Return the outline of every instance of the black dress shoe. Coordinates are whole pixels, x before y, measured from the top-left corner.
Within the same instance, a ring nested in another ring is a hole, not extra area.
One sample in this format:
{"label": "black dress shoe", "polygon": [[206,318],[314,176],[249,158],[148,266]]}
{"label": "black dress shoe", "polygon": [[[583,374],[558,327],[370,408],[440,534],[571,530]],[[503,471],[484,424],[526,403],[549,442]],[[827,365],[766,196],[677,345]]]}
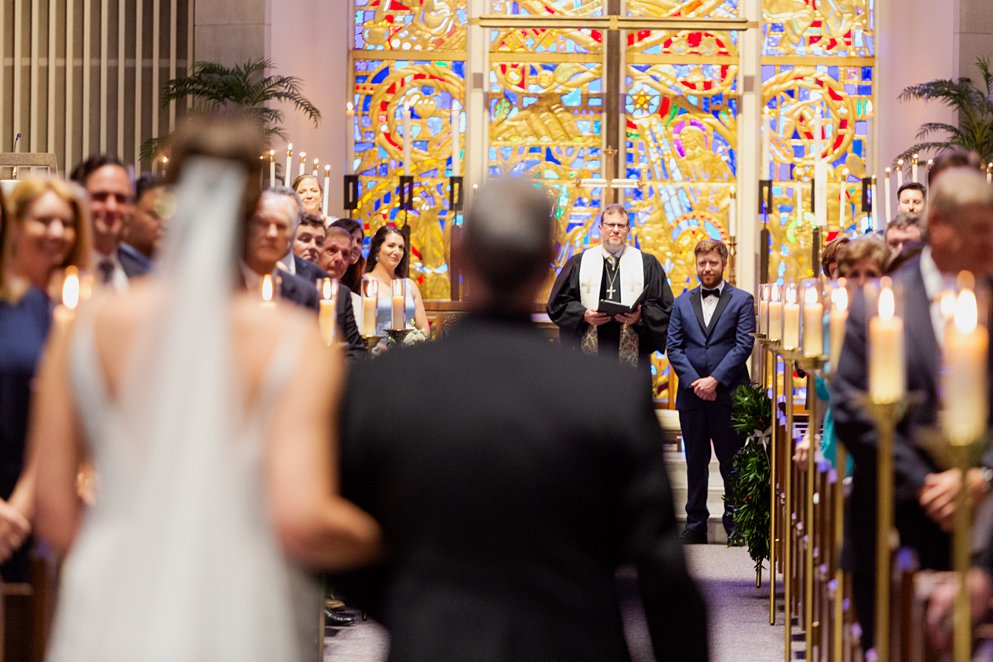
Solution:
{"label": "black dress shoe", "polygon": [[326,609],[324,611],[326,627],[346,627],[352,625],[354,621],[353,617],[340,613]]}
{"label": "black dress shoe", "polygon": [[679,539],[682,544],[707,544],[707,532],[697,529],[686,528],[679,534]]}

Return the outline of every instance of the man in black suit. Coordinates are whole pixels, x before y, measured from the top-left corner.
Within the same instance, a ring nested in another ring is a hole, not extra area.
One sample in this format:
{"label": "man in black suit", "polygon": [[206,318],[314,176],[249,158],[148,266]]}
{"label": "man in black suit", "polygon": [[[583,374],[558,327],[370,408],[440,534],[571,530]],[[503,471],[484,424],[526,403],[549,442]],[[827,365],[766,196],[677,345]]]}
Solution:
{"label": "man in black suit", "polygon": [[[531,323],[529,313],[551,262],[552,204],[546,194],[522,180],[502,180],[480,189],[465,223],[462,248],[466,277],[472,281],[471,311],[444,340],[395,351],[355,368],[344,398],[342,453],[343,493],[382,523],[387,551],[381,594],[372,609],[390,631],[391,660],[464,661],[625,660],[629,659],[615,587],[615,573],[622,564],[634,563],[654,648],[659,659],[704,660],[708,657],[706,606],[685,569],[662,451],[662,438],[649,393],[636,371],[548,343]],[[411,389],[405,376],[415,377],[417,386]]]}
{"label": "man in black suit", "polygon": [[[946,569],[950,566],[950,531],[954,514],[960,472],[946,469],[920,442],[922,431],[936,426],[940,407],[939,392],[944,325],[938,302],[942,290],[953,285],[959,271],[970,271],[979,279],[989,278],[993,269],[993,191],[976,170],[962,168],[945,171],[935,182],[928,211],[927,247],[893,276],[894,286],[903,290],[907,390],[918,398],[897,427],[893,450],[895,523],[900,535],[900,545],[914,549],[923,568]],[[853,574],[854,595],[866,650],[874,644],[876,469],[877,439],[873,421],[857,402],[856,394],[867,391],[867,318],[875,314],[866,310],[866,299],[859,293],[853,299],[831,401],[838,437],[850,451],[855,462],[843,560]],[[978,501],[991,490],[984,467],[976,467],[966,475],[971,496]],[[993,467],[993,458],[988,453],[983,462],[986,468]]]}
{"label": "man in black suit", "polygon": [[[289,249],[298,213],[294,200],[282,190],[270,189],[262,192],[255,213],[248,224],[241,268],[242,281],[248,289],[259,289],[265,275],[270,275],[279,288],[279,297],[299,305],[316,311],[320,308],[316,280],[309,280],[278,267],[280,262]],[[343,330],[348,346],[347,351],[350,358],[365,354],[365,346],[357,331],[350,296],[339,296],[336,306],[336,316],[339,326]]]}
{"label": "man in black suit", "polygon": [[94,253],[93,264],[102,283],[119,291],[127,289],[129,279],[145,275],[150,269],[150,261],[137,250],[123,242],[122,238],[133,211],[133,187],[127,166],[118,157],[107,155],[98,155],[89,158],[75,167],[70,178],[84,188],[88,196]]}
{"label": "man in black suit", "polygon": [[[351,238],[350,234],[341,228],[331,227],[327,231],[321,250],[321,266],[325,269],[328,276],[339,281],[336,311],[337,324],[347,340],[349,348],[348,354],[350,358],[367,354],[366,346],[361,336],[355,312],[358,298],[341,280],[349,265]],[[322,236],[325,236],[322,224]]]}

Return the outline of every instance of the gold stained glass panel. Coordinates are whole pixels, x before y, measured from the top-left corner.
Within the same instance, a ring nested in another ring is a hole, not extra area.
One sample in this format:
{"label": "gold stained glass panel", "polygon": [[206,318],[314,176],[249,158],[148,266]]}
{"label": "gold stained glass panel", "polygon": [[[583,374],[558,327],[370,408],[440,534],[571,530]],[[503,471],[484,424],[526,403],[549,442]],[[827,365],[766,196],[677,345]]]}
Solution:
{"label": "gold stained glass panel", "polygon": [[763,0],[763,55],[831,57],[835,56],[870,57],[875,55],[875,0],[834,0],[827,2],[820,0]]}
{"label": "gold stained glass panel", "polygon": [[703,18],[737,18],[738,0],[628,0],[627,5],[629,16],[654,17],[663,16]]}
{"label": "gold stained glass panel", "polygon": [[353,48],[368,51],[464,51],[466,47],[466,0],[354,0]]}
{"label": "gold stained glass panel", "polygon": [[491,13],[501,15],[527,15],[576,17],[577,16],[603,16],[605,0],[491,0]]}

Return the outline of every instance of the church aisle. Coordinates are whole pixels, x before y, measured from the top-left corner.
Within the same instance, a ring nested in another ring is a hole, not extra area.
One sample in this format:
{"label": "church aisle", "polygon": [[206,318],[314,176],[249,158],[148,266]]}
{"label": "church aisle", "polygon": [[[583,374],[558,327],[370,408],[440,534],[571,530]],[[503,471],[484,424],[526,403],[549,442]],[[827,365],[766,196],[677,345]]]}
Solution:
{"label": "church aisle", "polygon": [[761,588],[756,589],[754,583],[754,566],[745,548],[733,548],[712,544],[708,545],[690,545],[685,547],[689,569],[705,596],[709,610],[711,641],[711,657],[713,662],[739,662],[744,659],[753,662],[772,662],[782,660],[784,647],[782,621],[774,627],[768,624],[768,604],[769,590],[766,575]]}
{"label": "church aisle", "polygon": [[[782,624],[773,627],[768,625],[768,583],[757,590],[754,585],[754,567],[744,548],[729,548],[723,545],[686,545],[687,564],[705,596],[709,606],[712,662],[777,662],[783,658]],[[328,629],[325,641],[325,662],[381,662],[387,658],[387,635],[381,626],[370,621],[362,622],[357,619],[354,625],[346,628]],[[641,613],[637,609],[635,578],[632,571],[621,572],[618,585],[626,621],[626,633],[634,662],[652,662],[651,646]]]}

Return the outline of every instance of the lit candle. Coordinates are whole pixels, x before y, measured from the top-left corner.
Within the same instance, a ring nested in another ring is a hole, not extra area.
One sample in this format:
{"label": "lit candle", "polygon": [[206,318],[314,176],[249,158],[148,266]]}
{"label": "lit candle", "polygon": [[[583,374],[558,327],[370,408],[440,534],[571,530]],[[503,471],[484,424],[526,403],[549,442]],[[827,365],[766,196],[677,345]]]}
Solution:
{"label": "lit candle", "polygon": [[379,282],[372,277],[368,277],[363,280],[363,335],[368,337],[376,335],[376,322],[378,302],[378,288]]}
{"label": "lit candle", "polygon": [[405,105],[403,111],[403,158],[404,176],[411,176],[411,146],[412,141],[411,128],[411,111],[409,107]]}
{"label": "lit candle", "polygon": [[916,152],[912,155],[911,174],[911,179],[915,182],[919,182],[918,173],[919,156]]}
{"label": "lit candle", "polygon": [[326,346],[331,346],[334,342],[336,331],[336,304],[338,292],[338,279],[324,278],[318,280],[321,297],[319,301],[319,326],[322,339]]}
{"label": "lit candle", "polygon": [[987,165],[986,170],[986,180],[988,184],[993,183],[993,161]]}
{"label": "lit candle", "polygon": [[899,159],[897,162],[896,176],[897,180],[896,184],[898,190],[903,184],[903,179],[904,163],[903,159]]}
{"label": "lit candle", "polygon": [[815,280],[805,286],[805,290],[803,302],[803,353],[805,357],[820,357],[823,353],[823,306],[818,295],[819,281]]}
{"label": "lit candle", "polygon": [[276,172],[274,159],[275,151],[274,149],[270,149],[268,155],[269,153],[269,184],[270,188],[275,187],[276,185]]}
{"label": "lit candle", "polygon": [[760,173],[761,177],[770,180],[773,178],[771,153],[771,126],[769,112],[766,106],[762,112],[762,125],[760,130],[761,138],[761,156]]}
{"label": "lit candle", "polygon": [[306,152],[301,151],[300,156],[300,160],[298,170],[298,176],[301,176],[305,174],[306,156]]}
{"label": "lit candle", "polygon": [[162,156],[162,165],[161,176],[166,178],[169,159],[167,156]]}
{"label": "lit candle", "polygon": [[324,168],[324,183],[323,188],[322,211],[322,215],[328,216],[330,187],[331,181],[330,176],[331,168],[330,164],[326,164]]}
{"label": "lit candle", "polygon": [[314,158],[312,164],[312,169],[311,173],[313,176],[317,176],[319,172],[319,160],[318,158]]}
{"label": "lit candle", "polygon": [[840,279],[837,285],[831,292],[831,307],[829,319],[830,352],[829,361],[832,370],[836,370],[843,344],[848,314],[848,295],[845,279]]}
{"label": "lit candle", "polygon": [[888,223],[892,219],[891,208],[891,201],[892,197],[891,188],[891,170],[888,166],[884,171],[884,196],[883,201],[885,205],[885,223]]}
{"label": "lit candle", "polygon": [[794,181],[795,207],[796,221],[799,226],[803,221],[803,213],[802,190],[802,183],[798,176]]}
{"label": "lit candle", "polygon": [[453,177],[458,176],[461,170],[460,153],[461,149],[460,138],[460,112],[454,102],[451,113],[452,149],[452,165],[451,174]]}
{"label": "lit candle", "polygon": [[785,303],[783,307],[783,320],[782,343],[783,349],[790,350],[795,350],[799,348],[800,340],[799,332],[800,320],[800,308],[797,297],[796,285],[791,284],[786,286],[785,297]]}
{"label": "lit candle", "polygon": [[355,113],[353,103],[349,101],[349,102],[346,103],[346,116],[350,117],[354,117]]}
{"label": "lit candle", "polygon": [[762,335],[767,335],[768,327],[768,316],[769,294],[770,286],[767,284],[762,284],[760,288],[760,294],[758,310],[758,321],[759,333]]}
{"label": "lit candle", "polygon": [[941,422],[943,430],[950,443],[959,445],[970,444],[980,439],[985,434],[988,412],[987,360],[989,341],[988,330],[978,324],[978,308],[975,294],[971,287],[960,291],[957,297],[953,322],[947,329],[944,350],[944,355]]}
{"label": "lit candle", "polygon": [[292,162],[293,146],[291,142],[287,147],[286,165],[284,172],[284,185],[288,188],[291,184],[291,174]]}
{"label": "lit candle", "polygon": [[53,318],[56,324],[63,327],[69,324],[73,318],[80,299],[80,294],[81,290],[79,273],[77,268],[73,266],[66,267],[62,288],[62,300],[60,305],[56,306],[53,312]]}
{"label": "lit candle", "polygon": [[846,222],[847,190],[847,180],[846,171],[843,171],[840,177],[839,208],[838,225],[839,229],[844,230]]}
{"label": "lit candle", "polygon": [[767,330],[769,341],[779,341],[782,337],[783,311],[783,305],[781,301],[781,287],[777,284],[770,285],[770,298],[768,306],[768,321]]}
{"label": "lit candle", "polygon": [[821,140],[822,126],[820,108],[815,118],[814,167],[814,194],[815,198],[813,202],[814,212],[814,226],[823,227],[827,225],[827,210],[828,192],[827,188],[828,168],[827,160],[823,156],[823,149]]}
{"label": "lit candle", "polygon": [[736,208],[737,204],[736,199],[736,189],[734,185],[731,186],[728,210],[728,229],[730,237],[736,237],[736,220],[737,212]]}
{"label": "lit candle", "polygon": [[869,358],[869,393],[872,401],[878,403],[895,403],[903,397],[906,388],[903,320],[896,315],[896,302],[891,280],[884,277],[880,284],[877,315],[870,320],[868,348]]}
{"label": "lit candle", "polygon": [[392,280],[392,328],[397,330],[406,328],[405,311],[405,280],[400,278]]}
{"label": "lit candle", "polygon": [[273,278],[270,274],[265,274],[261,281],[261,306],[266,309],[275,308],[275,303],[274,299],[275,295],[275,290]]}

